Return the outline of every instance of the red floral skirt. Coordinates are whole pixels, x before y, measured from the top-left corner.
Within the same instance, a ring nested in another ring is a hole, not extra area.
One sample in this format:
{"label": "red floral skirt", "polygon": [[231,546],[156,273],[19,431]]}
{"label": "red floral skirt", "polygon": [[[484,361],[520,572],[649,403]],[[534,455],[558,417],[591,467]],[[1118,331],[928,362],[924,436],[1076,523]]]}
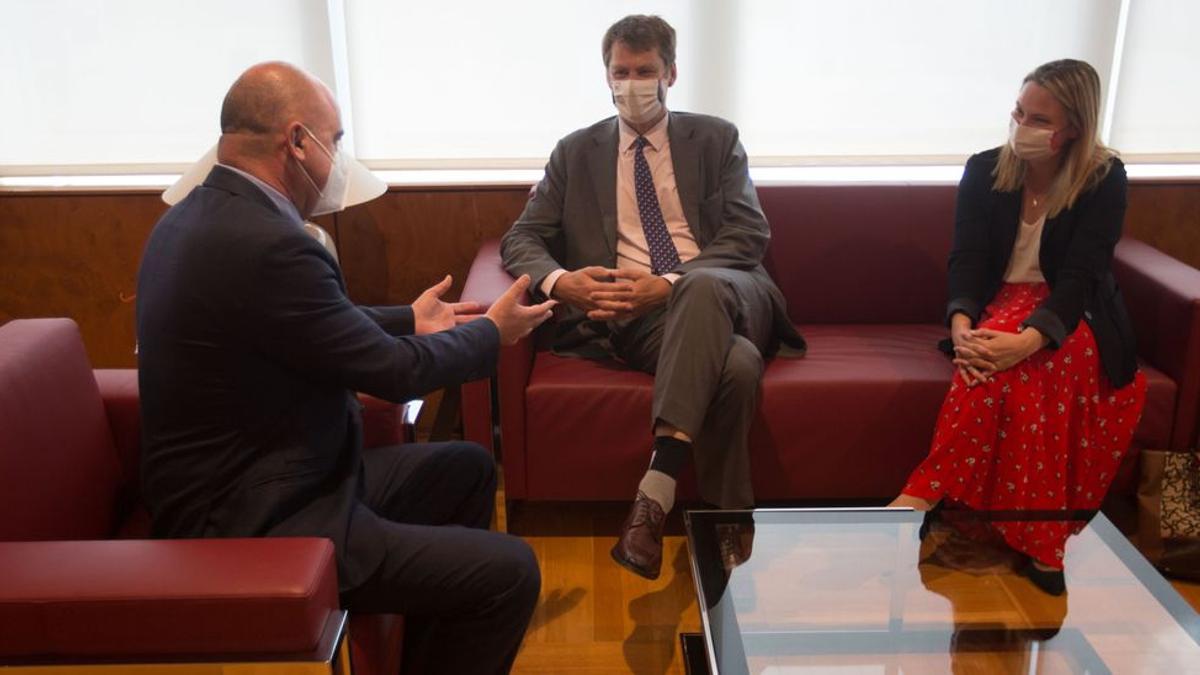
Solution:
{"label": "red floral skirt", "polygon": [[[1144,405],[1146,382],[1141,372],[1126,386],[1115,390],[1103,372],[1093,334],[1083,321],[1057,350],[1043,349],[1006,371],[997,372],[988,383],[968,388],[957,372],[939,415],[930,453],[911,475],[902,493],[933,502],[941,499],[976,510],[999,511],[1097,510],[1127,450]],[[996,521],[991,524],[1009,546],[1050,567],[1062,568],[1066,538],[1083,525],[1066,520]],[[1050,293],[1045,283],[1005,284],[985,311],[979,327],[1013,333]]]}

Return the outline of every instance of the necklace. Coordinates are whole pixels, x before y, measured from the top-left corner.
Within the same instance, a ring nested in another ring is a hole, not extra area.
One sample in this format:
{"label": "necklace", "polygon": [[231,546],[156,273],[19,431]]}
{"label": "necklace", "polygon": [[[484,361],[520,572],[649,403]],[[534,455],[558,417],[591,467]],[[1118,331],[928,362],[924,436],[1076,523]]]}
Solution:
{"label": "necklace", "polygon": [[1029,190],[1030,197],[1032,206],[1036,208],[1043,202],[1046,196],[1045,192],[1040,193]]}

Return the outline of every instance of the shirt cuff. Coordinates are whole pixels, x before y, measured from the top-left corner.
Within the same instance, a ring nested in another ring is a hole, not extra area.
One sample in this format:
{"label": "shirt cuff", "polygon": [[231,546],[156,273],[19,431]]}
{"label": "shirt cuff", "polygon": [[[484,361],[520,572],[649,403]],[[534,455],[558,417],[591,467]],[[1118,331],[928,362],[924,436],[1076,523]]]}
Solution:
{"label": "shirt cuff", "polygon": [[555,284],[560,277],[568,272],[564,269],[560,268],[547,275],[540,285],[540,289],[542,293],[546,298],[550,298],[552,290]]}
{"label": "shirt cuff", "polygon": [[672,285],[682,276],[677,273],[668,273],[661,275],[661,279],[662,278],[666,280]]}

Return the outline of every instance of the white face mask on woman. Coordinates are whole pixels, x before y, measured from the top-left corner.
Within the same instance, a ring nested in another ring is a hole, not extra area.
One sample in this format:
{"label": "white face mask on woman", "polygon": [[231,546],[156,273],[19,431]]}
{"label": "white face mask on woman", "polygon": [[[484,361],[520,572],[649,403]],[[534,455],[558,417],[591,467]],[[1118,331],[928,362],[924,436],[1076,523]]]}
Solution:
{"label": "white face mask on woman", "polygon": [[1047,159],[1055,155],[1057,151],[1053,149],[1051,143],[1056,130],[1019,125],[1014,118],[1010,121],[1009,138],[1009,146],[1018,157],[1026,161]]}
{"label": "white face mask on woman", "polygon": [[654,120],[665,107],[665,92],[660,79],[625,79],[623,80],[613,80],[611,85],[613,101],[621,117],[631,124],[642,125]]}

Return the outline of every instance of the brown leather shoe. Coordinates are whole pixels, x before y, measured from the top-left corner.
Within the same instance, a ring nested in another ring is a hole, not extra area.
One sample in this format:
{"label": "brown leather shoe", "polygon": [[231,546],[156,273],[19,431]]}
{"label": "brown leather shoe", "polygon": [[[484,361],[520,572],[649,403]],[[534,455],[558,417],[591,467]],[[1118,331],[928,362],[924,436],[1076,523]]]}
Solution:
{"label": "brown leather shoe", "polygon": [[728,571],[747,562],[752,555],[755,526],[753,522],[747,523],[724,523],[715,525],[717,536],[719,553],[724,569]]}
{"label": "brown leather shoe", "polygon": [[621,531],[618,541],[611,550],[612,558],[619,564],[638,575],[651,580],[657,579],[660,575],[662,556],[662,535],[666,516],[659,503],[639,491]]}

